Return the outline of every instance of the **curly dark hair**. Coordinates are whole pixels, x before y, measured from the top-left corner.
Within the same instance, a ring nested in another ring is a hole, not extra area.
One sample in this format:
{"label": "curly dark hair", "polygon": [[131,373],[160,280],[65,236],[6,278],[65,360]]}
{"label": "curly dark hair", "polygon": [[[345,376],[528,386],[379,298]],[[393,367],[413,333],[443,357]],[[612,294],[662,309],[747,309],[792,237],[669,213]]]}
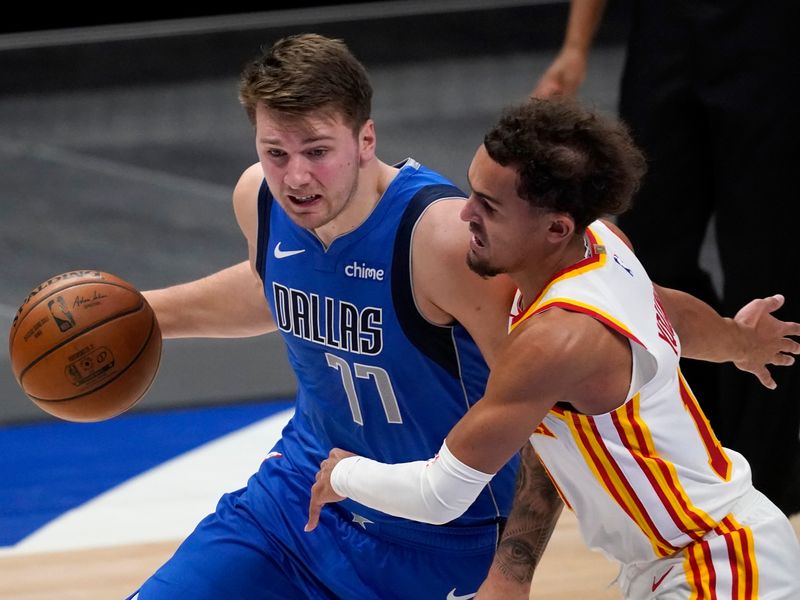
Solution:
{"label": "curly dark hair", "polygon": [[519,174],[518,195],[535,206],[572,215],[579,232],[600,216],[620,214],[627,210],[646,170],[644,155],[634,143],[625,125],[620,121],[588,110],[573,100],[559,99],[532,99],[527,103],[507,108],[498,122],[485,136],[484,145],[490,157],[501,165],[516,168]]}

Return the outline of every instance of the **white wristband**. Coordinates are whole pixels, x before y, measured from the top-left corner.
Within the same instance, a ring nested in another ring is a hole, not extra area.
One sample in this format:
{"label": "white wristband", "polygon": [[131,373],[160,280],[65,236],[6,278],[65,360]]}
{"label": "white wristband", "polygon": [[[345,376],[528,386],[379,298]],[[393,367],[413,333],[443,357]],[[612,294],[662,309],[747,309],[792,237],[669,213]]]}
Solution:
{"label": "white wristband", "polygon": [[391,515],[434,524],[444,524],[463,514],[475,500],[493,476],[474,469],[456,458],[443,443],[438,455],[431,460],[392,464],[386,464],[359,456],[342,459],[333,469],[331,475],[331,486],[336,493],[372,508]]}

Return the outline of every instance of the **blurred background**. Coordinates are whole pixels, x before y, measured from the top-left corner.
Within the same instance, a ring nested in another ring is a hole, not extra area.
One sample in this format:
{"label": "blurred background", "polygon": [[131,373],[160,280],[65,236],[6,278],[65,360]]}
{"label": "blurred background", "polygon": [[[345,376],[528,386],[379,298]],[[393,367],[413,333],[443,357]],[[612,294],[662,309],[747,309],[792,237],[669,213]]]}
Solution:
{"label": "blurred background", "polygon": [[[226,14],[128,8],[109,17],[100,12],[22,16],[3,20],[0,50],[0,316],[7,324],[29,290],[51,276],[72,269],[98,269],[116,274],[143,290],[195,279],[242,260],[247,252],[230,207],[231,191],[241,172],[256,160],[251,127],[236,98],[239,69],[265,45],[286,34],[310,31],[343,38],[369,70],[375,90],[373,117],[377,125],[379,157],[393,163],[410,156],[444,173],[464,188],[468,163],[483,134],[504,105],[524,99],[559,47],[569,4],[562,1],[401,0],[392,2],[278,2],[269,12],[249,12],[254,5],[225,3]],[[166,341],[160,373],[152,389],[133,411],[291,397],[295,385],[278,335],[252,339]],[[615,110],[627,28],[625,2],[612,2],[602,23],[581,98],[610,113]],[[0,425],[52,419],[24,397],[11,374],[6,344],[0,345]]]}

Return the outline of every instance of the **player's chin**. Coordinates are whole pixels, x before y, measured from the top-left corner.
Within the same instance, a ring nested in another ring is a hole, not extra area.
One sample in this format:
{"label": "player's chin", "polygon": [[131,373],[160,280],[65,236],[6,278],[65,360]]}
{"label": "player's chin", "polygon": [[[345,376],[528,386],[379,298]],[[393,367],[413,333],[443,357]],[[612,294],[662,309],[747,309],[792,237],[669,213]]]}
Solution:
{"label": "player's chin", "polygon": [[302,211],[293,211],[289,213],[290,218],[297,226],[311,230],[321,227],[331,220],[327,215],[319,211],[306,210]]}
{"label": "player's chin", "polygon": [[493,264],[485,257],[480,256],[472,247],[467,253],[466,260],[468,267],[474,272],[482,277],[492,277],[503,272],[503,270]]}

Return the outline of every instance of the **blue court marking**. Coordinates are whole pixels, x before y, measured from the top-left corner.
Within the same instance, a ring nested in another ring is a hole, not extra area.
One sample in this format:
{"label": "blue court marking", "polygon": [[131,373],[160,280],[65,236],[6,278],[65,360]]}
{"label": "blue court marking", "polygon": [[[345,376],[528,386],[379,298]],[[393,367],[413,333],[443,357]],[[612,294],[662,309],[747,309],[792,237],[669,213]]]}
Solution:
{"label": "blue court marking", "polygon": [[51,520],[115,486],[163,462],[214,439],[251,424],[292,406],[292,401],[275,401],[252,404],[175,410],[153,413],[123,415],[104,422],[83,424],[63,422],[14,426],[0,428],[0,546],[13,545]]}

